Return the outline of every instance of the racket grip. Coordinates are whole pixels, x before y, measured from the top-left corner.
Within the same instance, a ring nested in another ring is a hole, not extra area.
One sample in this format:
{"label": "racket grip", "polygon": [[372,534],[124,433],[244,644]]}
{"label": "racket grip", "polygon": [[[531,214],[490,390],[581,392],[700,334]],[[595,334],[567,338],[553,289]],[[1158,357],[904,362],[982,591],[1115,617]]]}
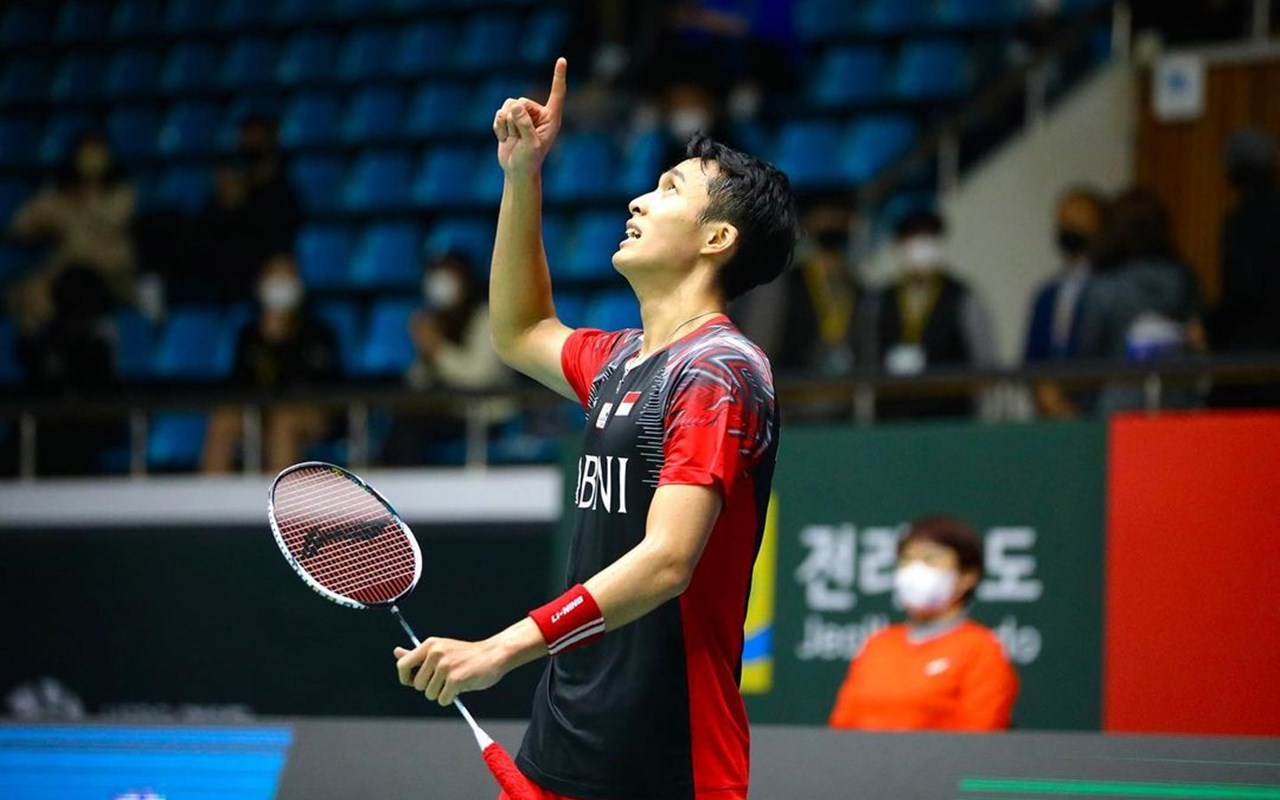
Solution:
{"label": "racket grip", "polygon": [[483,750],[483,758],[489,770],[509,800],[542,800],[542,791],[520,772],[509,755],[499,743],[493,742]]}

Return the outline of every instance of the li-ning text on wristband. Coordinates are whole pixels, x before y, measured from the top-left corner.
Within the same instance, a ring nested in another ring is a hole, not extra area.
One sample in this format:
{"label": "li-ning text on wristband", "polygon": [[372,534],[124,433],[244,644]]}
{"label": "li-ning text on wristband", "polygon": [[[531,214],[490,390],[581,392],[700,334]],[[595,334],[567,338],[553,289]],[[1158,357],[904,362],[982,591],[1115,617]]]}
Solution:
{"label": "li-ning text on wristband", "polygon": [[597,603],[584,586],[579,583],[548,604],[528,612],[540,630],[552,656],[585,644],[605,633],[605,622]]}

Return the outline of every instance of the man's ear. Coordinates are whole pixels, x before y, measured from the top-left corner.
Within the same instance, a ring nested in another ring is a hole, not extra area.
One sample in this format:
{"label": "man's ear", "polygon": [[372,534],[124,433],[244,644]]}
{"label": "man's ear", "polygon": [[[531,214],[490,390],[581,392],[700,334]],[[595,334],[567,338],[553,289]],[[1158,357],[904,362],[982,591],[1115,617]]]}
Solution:
{"label": "man's ear", "polygon": [[706,235],[701,253],[707,255],[717,255],[726,253],[737,244],[739,233],[735,225],[727,222],[714,222],[703,227]]}

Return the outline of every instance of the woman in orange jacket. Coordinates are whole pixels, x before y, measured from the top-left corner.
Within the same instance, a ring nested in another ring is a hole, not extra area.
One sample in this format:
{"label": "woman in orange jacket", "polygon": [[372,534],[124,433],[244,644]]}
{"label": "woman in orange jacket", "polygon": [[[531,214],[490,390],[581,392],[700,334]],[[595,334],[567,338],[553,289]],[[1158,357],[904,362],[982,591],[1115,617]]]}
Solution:
{"label": "woman in orange jacket", "polygon": [[851,663],[828,721],[832,727],[871,730],[933,730],[984,731],[1008,729],[1018,689],[1017,677],[993,631],[968,619],[966,610],[983,573],[983,551],[980,537],[970,526],[954,518],[937,516],[918,519],[899,542],[894,594],[908,617],[905,623],[893,625],[870,636]]}

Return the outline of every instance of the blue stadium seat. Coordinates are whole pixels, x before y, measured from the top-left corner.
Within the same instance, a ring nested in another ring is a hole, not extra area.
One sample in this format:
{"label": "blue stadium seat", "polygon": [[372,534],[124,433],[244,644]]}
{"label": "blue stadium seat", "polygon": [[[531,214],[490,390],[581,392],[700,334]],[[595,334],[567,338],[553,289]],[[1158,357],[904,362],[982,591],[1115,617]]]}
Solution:
{"label": "blue stadium seat", "polygon": [[452,49],[454,32],[452,26],[442,22],[426,22],[411,25],[401,30],[392,67],[397,74],[405,76],[415,76],[426,75],[447,68],[450,62],[450,54]]}
{"label": "blue stadium seat", "polygon": [[611,278],[616,274],[612,265],[611,257],[624,237],[627,214],[620,208],[617,212],[590,212],[580,217],[567,260],[560,265],[559,277],[577,280],[597,280]]}
{"label": "blue stadium seat", "polygon": [[215,83],[218,70],[218,52],[212,45],[187,43],[176,46],[170,53],[163,69],[161,82],[166,91],[175,93],[185,91],[211,88]]}
{"label": "blue stadium seat", "polygon": [[31,58],[19,57],[8,61],[0,75],[0,104],[28,101],[43,100],[48,90],[52,74],[48,64],[43,61]]}
{"label": "blue stadium seat", "polygon": [[348,142],[364,142],[368,140],[396,136],[401,130],[401,120],[404,110],[404,100],[400,90],[384,87],[373,87],[358,92],[349,103],[341,126],[341,137]]}
{"label": "blue stadium seat", "polygon": [[270,84],[274,82],[275,69],[278,53],[275,43],[269,39],[258,37],[238,38],[229,46],[222,65],[219,82],[225,87],[236,89]]}
{"label": "blue stadium seat", "polygon": [[183,34],[208,31],[214,29],[218,4],[208,2],[208,0],[170,0],[165,21],[165,30],[172,34]]}
{"label": "blue stadium seat", "polygon": [[483,205],[496,208],[501,199],[504,182],[504,174],[496,159],[487,154],[481,153],[473,179],[473,188],[472,197],[474,201]]}
{"label": "blue stadium seat", "polygon": [[859,47],[842,47],[829,50],[818,65],[811,89],[811,98],[815,105],[830,108],[839,108],[879,99],[883,97],[888,69],[888,59],[883,49],[872,46]]}
{"label": "blue stadium seat", "polygon": [[876,227],[881,233],[886,234],[908,213],[925,210],[936,210],[937,204],[935,194],[929,190],[904,190],[895,192],[888,197],[876,212]]}
{"label": "blue stadium seat", "polygon": [[410,288],[416,285],[421,277],[421,231],[411,223],[391,222],[371,225],[364,232],[359,242],[352,262],[350,274],[353,284],[362,287],[385,288]]}
{"label": "blue stadium seat", "polygon": [[606,196],[614,189],[608,179],[616,168],[615,152],[610,139],[606,134],[580,133],[562,135],[548,162],[548,173],[546,183],[546,196],[553,200],[573,200]]}
{"label": "blue stadium seat", "polygon": [[495,112],[502,104],[506,98],[514,98],[522,96],[534,96],[539,92],[545,92],[545,87],[532,87],[529,81],[512,74],[500,73],[481,84],[478,89],[472,89],[470,102],[459,108],[455,125],[457,130],[482,136],[486,138],[492,137],[492,125]]}
{"label": "blue stadium seat", "polygon": [[4,290],[15,280],[34,266],[48,260],[39,248],[12,244],[0,243],[0,291]]}
{"label": "blue stadium seat", "polygon": [[287,106],[281,120],[280,139],[283,145],[290,148],[307,145],[332,143],[336,141],[340,116],[340,104],[337,96],[329,93],[311,92],[298,95]]}
{"label": "blue stadium seat", "polygon": [[277,28],[287,30],[292,30],[324,18],[325,4],[316,0],[276,0],[272,3],[273,9],[273,21]]}
{"label": "blue stadium seat", "polygon": [[938,10],[938,19],[950,27],[977,27],[1011,25],[1017,21],[1019,13],[1018,3],[1011,0],[942,0]]}
{"label": "blue stadium seat", "polygon": [[338,73],[341,80],[353,83],[367,78],[384,76],[393,73],[396,53],[396,39],[392,29],[382,26],[360,28],[347,37],[342,44]]}
{"label": "blue stadium seat", "polygon": [[587,304],[582,296],[576,292],[556,291],[554,301],[557,317],[566,325],[572,328],[585,327],[587,317]]}
{"label": "blue stadium seat", "polygon": [[908,117],[888,116],[863,118],[856,122],[842,149],[840,159],[843,163],[843,171],[852,181],[863,181],[869,179],[909,149],[917,134],[916,123]]}
{"label": "blue stadium seat", "polygon": [[115,4],[109,25],[109,33],[113,38],[127,38],[149,36],[159,33],[163,29],[164,15],[164,4],[159,0],[123,0]]}
{"label": "blue stadium seat", "polygon": [[108,28],[110,10],[109,5],[91,0],[68,0],[59,11],[54,33],[55,39],[64,42],[84,42],[96,39]]}
{"label": "blue stadium seat", "polygon": [[315,302],[312,307],[318,318],[331,328],[338,342],[343,371],[349,371],[355,369],[358,363],[360,345],[364,340],[362,336],[360,310],[353,301],[340,299],[326,299]]}
{"label": "blue stadium seat", "polygon": [[118,373],[127,380],[145,379],[150,376],[154,355],[155,339],[152,325],[140,312],[132,308],[116,311],[113,317],[113,325],[116,339],[116,360]]}
{"label": "blue stadium seat", "polygon": [[793,22],[797,34],[802,40],[817,41],[850,34],[858,30],[864,3],[859,0],[796,0],[792,8]]}
{"label": "blue stadium seat", "polygon": [[106,93],[113,98],[137,97],[154,93],[158,86],[159,78],[163,68],[163,60],[158,52],[143,50],[125,50],[117,53],[112,59],[108,67],[105,86]]}
{"label": "blue stadium seat", "polygon": [[0,319],[0,384],[16,384],[22,382],[25,373],[17,360],[16,352],[17,340],[17,331],[12,321],[7,319]]}
{"label": "blue stadium seat", "polygon": [[222,309],[203,307],[172,309],[162,331],[152,371],[159,378],[187,380],[213,380],[225,377],[231,370],[236,332],[228,326]]}
{"label": "blue stadium seat", "polygon": [[271,4],[257,0],[221,0],[217,24],[220,29],[228,31],[234,31],[261,26],[270,22],[272,17]]}
{"label": "blue stadium seat", "polygon": [[51,3],[10,3],[0,18],[0,46],[27,45],[47,41],[51,35],[54,22],[55,6]]}
{"label": "blue stadium seat", "polygon": [[106,64],[104,57],[91,54],[75,53],[66,57],[60,64],[55,74],[52,87],[52,96],[59,101],[74,101],[91,99],[97,96],[102,87]]}
{"label": "blue stadium seat", "polygon": [[509,65],[519,48],[520,31],[517,19],[513,15],[479,14],[470,16],[459,35],[453,62],[464,69],[487,70]]}
{"label": "blue stadium seat", "polygon": [[862,21],[863,27],[869,31],[881,34],[891,34],[926,29],[933,24],[933,0],[870,0]]}
{"label": "blue stadium seat", "polygon": [[402,373],[412,362],[415,355],[408,331],[409,318],[421,307],[420,301],[404,298],[379,300],[371,309],[367,336],[361,348],[355,371],[362,374],[388,376]]}
{"label": "blue stadium seat", "polygon": [[969,88],[969,72],[965,49],[962,45],[950,42],[930,41],[918,41],[905,44],[901,54],[895,88],[897,96],[904,99],[917,100],[947,98],[961,95]]}
{"label": "blue stadium seat", "polygon": [[572,238],[576,228],[572,221],[564,215],[553,211],[544,214],[542,221],[542,230],[545,252],[548,264],[554,277],[559,277],[563,271],[563,266],[571,256],[572,250]]}
{"label": "blue stadium seat", "polygon": [[332,77],[338,60],[338,39],[333,35],[321,33],[307,33],[290,38],[285,45],[284,51],[277,68],[277,77],[280,82],[292,85],[326,80]]}
{"label": "blue stadium seat", "polygon": [[539,10],[532,15],[523,28],[520,46],[520,57],[525,64],[538,67],[542,67],[553,62],[560,53],[569,28],[570,17],[567,8],[552,7]]}
{"label": "blue stadium seat", "polygon": [[617,191],[629,199],[652,190],[656,184],[660,174],[668,165],[661,163],[668,145],[664,132],[656,130],[639,135],[626,146],[625,163],[619,175],[617,183]]}
{"label": "blue stadium seat", "polygon": [[457,251],[466,254],[481,274],[487,274],[492,253],[495,231],[495,225],[491,218],[482,219],[470,218],[451,218],[445,217],[437,220],[428,235],[424,248],[424,257],[429,259],[451,251]]}
{"label": "blue stadium seat", "polygon": [[417,136],[426,137],[456,130],[459,124],[458,115],[450,110],[467,108],[472,99],[472,94],[459,84],[449,83],[425,83],[419,87],[415,93],[406,118],[404,128],[407,133]]}
{"label": "blue stadium seat", "polygon": [[40,131],[40,127],[34,119],[14,117],[0,117],[0,165],[9,166],[26,166],[35,154]]}
{"label": "blue stadium seat", "polygon": [[175,105],[170,111],[162,127],[159,140],[159,150],[166,155],[178,155],[210,153],[215,149],[221,118],[221,110],[217,104],[206,102],[192,102]]}
{"label": "blue stadium seat", "polygon": [[168,168],[161,177],[155,189],[155,203],[162,208],[177,210],[188,215],[194,215],[207,204],[212,188],[209,168],[201,166],[179,166]]}
{"label": "blue stadium seat", "polygon": [[34,193],[36,187],[28,182],[15,178],[8,177],[0,179],[0,229],[7,229],[10,223],[12,215],[21,204]]}
{"label": "blue stadium seat", "polygon": [[147,455],[147,468],[158,471],[194,469],[198,465],[203,448],[207,418],[207,414],[191,412],[168,412],[155,414],[151,419],[148,432]]}
{"label": "blue stadium seat", "polygon": [[610,331],[641,327],[641,322],[638,303],[634,295],[628,290],[617,290],[599,294],[590,301],[587,308],[584,323],[586,327],[597,328]]}
{"label": "blue stadium seat", "polygon": [[295,158],[290,165],[290,175],[304,210],[308,212],[322,212],[335,210],[341,207],[341,195],[345,173],[345,164],[341,158],[330,156],[308,156]]}
{"label": "blue stadium seat", "polygon": [[339,288],[349,286],[349,268],[355,246],[355,235],[348,227],[330,226],[307,226],[300,231],[295,244],[297,258],[301,275],[306,286],[311,289]]}
{"label": "blue stadium seat", "polygon": [[409,200],[412,165],[412,159],[408,153],[397,151],[366,151],[356,159],[344,190],[343,200],[346,208],[356,211],[373,211],[393,209],[405,205]]}
{"label": "blue stadium seat", "polygon": [[412,198],[415,204],[429,208],[468,202],[475,198],[474,183],[475,172],[479,164],[479,152],[471,148],[459,146],[431,148],[424,156],[412,188]]}
{"label": "blue stadium seat", "polygon": [[39,148],[39,160],[46,165],[54,165],[63,163],[72,155],[72,148],[79,136],[93,127],[94,118],[86,112],[72,112],[56,114],[46,124]]}
{"label": "blue stadium seat", "polygon": [[793,186],[801,189],[827,187],[838,185],[846,179],[835,155],[839,150],[845,132],[839,123],[824,121],[798,121],[785,124],[781,129],[776,162],[779,168],[786,172]]}

